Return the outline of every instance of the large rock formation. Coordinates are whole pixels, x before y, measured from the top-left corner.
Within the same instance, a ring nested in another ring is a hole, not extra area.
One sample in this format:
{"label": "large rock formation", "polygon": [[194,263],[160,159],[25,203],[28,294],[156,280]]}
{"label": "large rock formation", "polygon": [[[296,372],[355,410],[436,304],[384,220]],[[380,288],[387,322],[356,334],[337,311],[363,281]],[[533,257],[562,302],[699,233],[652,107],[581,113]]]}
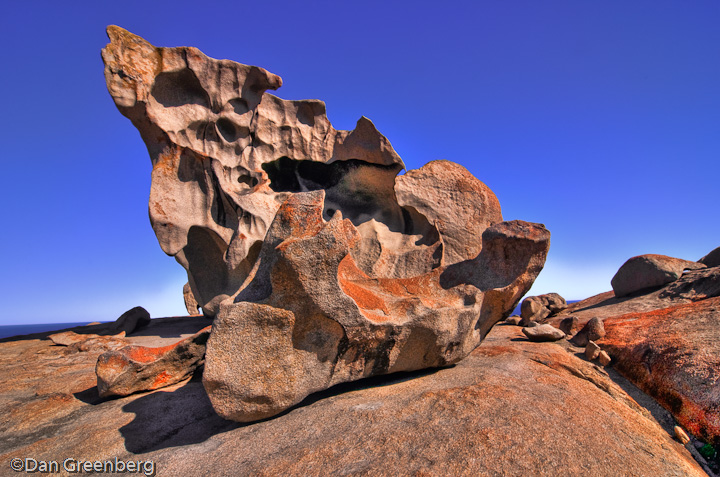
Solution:
{"label": "large rock formation", "polygon": [[517,221],[503,222],[495,194],[461,166],[440,160],[396,178],[404,165],[386,138],[364,117],[353,131],[336,131],[326,117],[322,101],[286,101],[264,92],[281,86],[281,78],[260,68],[207,57],[194,48],[158,48],[116,26],[107,28],[111,42],[103,51],[108,88],[120,111],[131,119],[146,143],[153,163],[150,219],[162,248],[186,268],[191,289],[205,315],[217,315],[207,349],[204,383],[215,409],[224,417],[244,422],[277,414],[311,393],[339,383],[378,374],[448,365],[457,362],[474,349],[495,323],[508,316],[542,269],[549,246],[549,232],[541,225]]}

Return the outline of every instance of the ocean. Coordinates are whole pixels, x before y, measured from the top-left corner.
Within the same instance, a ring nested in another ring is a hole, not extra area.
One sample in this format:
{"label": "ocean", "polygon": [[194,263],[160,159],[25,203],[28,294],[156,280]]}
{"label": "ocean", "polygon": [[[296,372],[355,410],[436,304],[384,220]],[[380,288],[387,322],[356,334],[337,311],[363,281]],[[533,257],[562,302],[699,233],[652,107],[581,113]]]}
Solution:
{"label": "ocean", "polygon": [[56,323],[34,324],[29,324],[7,325],[0,326],[0,339],[13,336],[52,331],[54,331],[79,326],[87,325],[90,322],[73,322],[69,323]]}

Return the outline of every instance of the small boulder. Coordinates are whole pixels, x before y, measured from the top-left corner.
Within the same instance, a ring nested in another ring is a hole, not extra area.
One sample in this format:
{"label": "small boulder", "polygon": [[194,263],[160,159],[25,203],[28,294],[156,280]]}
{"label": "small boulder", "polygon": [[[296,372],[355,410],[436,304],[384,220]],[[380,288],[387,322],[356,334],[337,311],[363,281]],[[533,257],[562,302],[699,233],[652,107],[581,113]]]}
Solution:
{"label": "small boulder", "polygon": [[523,328],[522,331],[530,341],[539,342],[557,341],[566,337],[565,333],[551,325],[547,324],[539,324],[532,327]]}
{"label": "small boulder", "polygon": [[553,316],[566,308],[567,304],[563,297],[556,293],[551,293],[547,294],[527,297],[523,301],[521,307],[522,326],[527,326],[531,322],[542,322],[545,318]]}
{"label": "small boulder", "polygon": [[579,329],[579,322],[578,318],[573,316],[568,317],[563,319],[559,324],[559,329],[569,336],[574,335]]}
{"label": "small boulder", "polygon": [[607,352],[603,350],[601,351],[600,351],[598,355],[598,359],[599,363],[603,366],[608,366],[611,362],[611,358]]}
{"label": "small boulder", "polygon": [[623,297],[639,291],[658,287],[674,281],[681,277],[684,270],[695,270],[707,267],[704,263],[694,262],[657,254],[647,254],[630,258],[619,269],[610,282],[616,297]]}
{"label": "small boulder", "polygon": [[520,325],[522,319],[520,316],[516,315],[512,315],[505,320],[505,323],[512,325]]}
{"label": "small boulder", "polygon": [[699,260],[697,261],[709,267],[715,267],[720,266],[720,247],[717,247]]}
{"label": "small boulder", "polygon": [[524,299],[521,306],[522,325],[527,326],[532,322],[540,322],[550,315],[550,310],[543,306],[539,297],[532,296]]}
{"label": "small boulder", "polygon": [[580,347],[585,347],[589,341],[596,341],[605,336],[605,332],[603,323],[599,318],[595,317],[587,321],[586,325],[569,341],[574,345]]}
{"label": "small boulder", "polygon": [[212,326],[208,326],[197,333],[174,344],[164,347],[154,348],[139,346],[127,346],[121,349],[104,353],[99,357],[96,365],[97,385],[100,397],[117,396],[125,396],[140,391],[145,391],[157,389],[177,383],[189,377],[197,368],[203,364],[207,340]]}
{"label": "small boulder", "polygon": [[123,313],[115,322],[111,324],[110,329],[114,331],[123,331],[128,335],[140,328],[148,325],[151,320],[149,312],[139,305]]}
{"label": "small boulder", "polygon": [[183,294],[185,306],[187,311],[189,315],[195,316],[200,315],[199,305],[188,282],[183,287]]}
{"label": "small boulder", "polygon": [[601,351],[600,347],[593,341],[589,341],[585,349],[585,355],[587,359],[591,361],[597,358],[598,358],[599,355]]}

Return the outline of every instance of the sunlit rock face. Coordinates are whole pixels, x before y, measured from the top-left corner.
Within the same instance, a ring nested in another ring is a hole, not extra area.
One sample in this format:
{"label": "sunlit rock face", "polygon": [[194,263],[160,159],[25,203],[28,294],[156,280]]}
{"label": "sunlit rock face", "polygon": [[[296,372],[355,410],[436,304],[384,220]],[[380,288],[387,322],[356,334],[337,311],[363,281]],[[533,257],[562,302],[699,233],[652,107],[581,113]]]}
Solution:
{"label": "sunlit rock face", "polygon": [[229,419],[249,421],[275,415],[312,393],[338,383],[391,372],[454,364],[475,348],[495,323],[509,315],[542,269],[549,246],[549,232],[541,225],[518,221],[503,222],[499,202],[491,190],[461,166],[447,161],[435,161],[399,176],[403,163],[386,138],[363,116],[353,131],[336,131],[326,117],[324,103],[316,100],[286,101],[265,92],[280,87],[281,78],[261,68],[208,58],[195,48],[158,48],[120,28],[108,27],[111,43],[102,51],[108,88],[120,111],[132,120],[146,143],[153,165],[149,215],[162,249],[186,268],[191,289],[205,315],[216,316],[208,346],[203,382],[217,413]]}

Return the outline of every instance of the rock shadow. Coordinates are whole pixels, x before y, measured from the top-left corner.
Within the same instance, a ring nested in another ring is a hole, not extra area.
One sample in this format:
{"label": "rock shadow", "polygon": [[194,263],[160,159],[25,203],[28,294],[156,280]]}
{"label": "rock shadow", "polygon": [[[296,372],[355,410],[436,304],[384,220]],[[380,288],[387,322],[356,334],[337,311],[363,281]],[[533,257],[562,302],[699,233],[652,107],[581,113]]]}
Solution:
{"label": "rock shadow", "polygon": [[205,441],[213,435],[242,426],[242,424],[225,420],[216,414],[203,387],[200,373],[196,373],[192,379],[173,391],[160,390],[143,395],[123,406],[122,410],[136,415],[132,421],[119,429],[125,441],[125,449],[135,454],[141,454],[165,448],[196,444]]}
{"label": "rock shadow", "polygon": [[[156,391],[141,396],[122,407],[122,411],[134,413],[136,417],[129,423],[119,429],[125,441],[125,449],[135,454],[142,454],[166,448],[197,444],[205,441],[216,434],[280,418],[296,409],[311,405],[318,401],[353,391],[396,384],[421,377],[431,375],[443,369],[455,367],[452,365],[445,368],[435,368],[370,377],[351,382],[338,384],[328,389],[311,394],[298,404],[273,417],[248,423],[241,423],[225,420],[216,414],[202,384],[201,373],[197,372],[192,379],[173,391]],[[92,401],[97,394],[97,388],[91,388],[76,394],[77,399]],[[89,403],[94,404],[104,401],[98,397],[98,401]]]}

